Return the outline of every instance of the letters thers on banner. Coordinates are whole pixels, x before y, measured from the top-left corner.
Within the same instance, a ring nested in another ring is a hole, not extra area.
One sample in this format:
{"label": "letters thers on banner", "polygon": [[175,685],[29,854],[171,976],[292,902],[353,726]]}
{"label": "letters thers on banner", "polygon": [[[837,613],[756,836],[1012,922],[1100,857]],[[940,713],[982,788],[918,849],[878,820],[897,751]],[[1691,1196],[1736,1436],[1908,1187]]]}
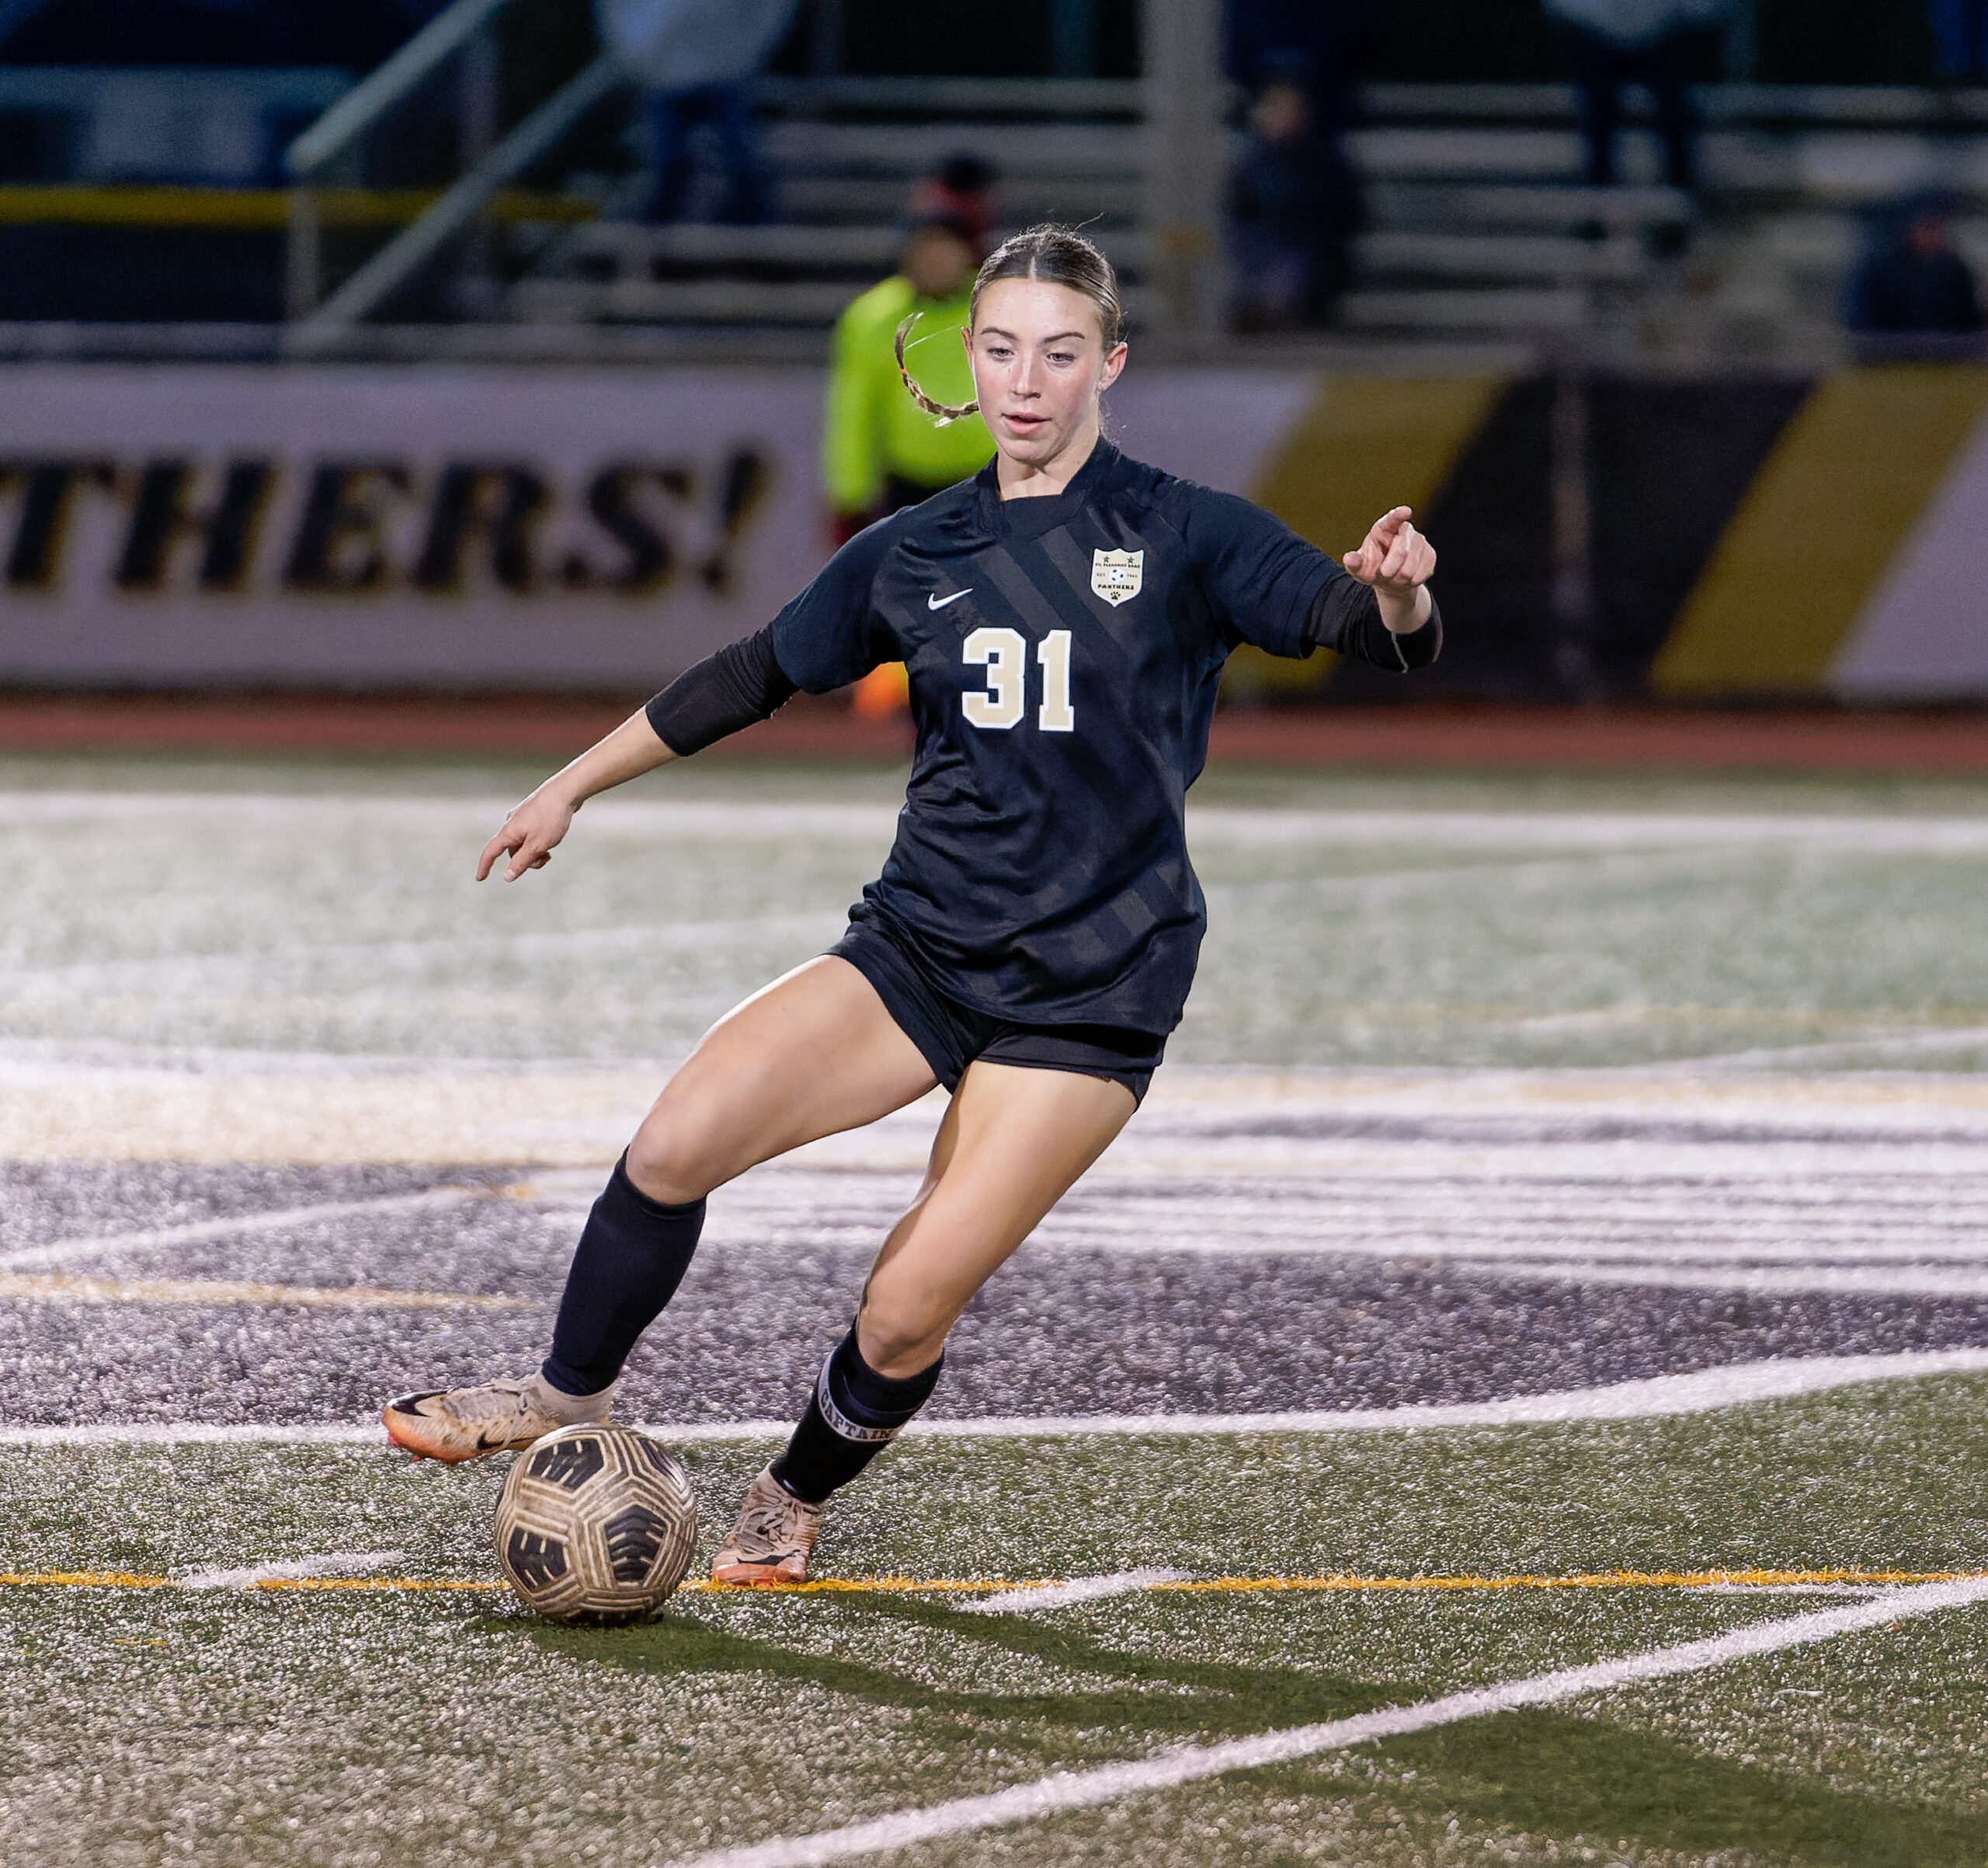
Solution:
{"label": "letters thers on banner", "polygon": [[[659,590],[683,571],[721,595],[732,581],[735,551],[770,487],[771,464],[759,451],[738,447],[713,472],[652,460],[606,461],[568,488],[536,464],[504,460],[447,460],[431,469],[388,456],[288,462],[254,456],[206,464],[180,456],[130,462],[82,457],[0,460],[0,495],[14,507],[0,579],[14,591],[53,592],[89,578],[137,595],[192,588],[217,593],[267,589],[361,598],[397,590],[449,596],[482,579],[520,595],[546,589],[642,597]],[[109,501],[118,516],[108,557],[92,563],[74,545],[83,501]]]}

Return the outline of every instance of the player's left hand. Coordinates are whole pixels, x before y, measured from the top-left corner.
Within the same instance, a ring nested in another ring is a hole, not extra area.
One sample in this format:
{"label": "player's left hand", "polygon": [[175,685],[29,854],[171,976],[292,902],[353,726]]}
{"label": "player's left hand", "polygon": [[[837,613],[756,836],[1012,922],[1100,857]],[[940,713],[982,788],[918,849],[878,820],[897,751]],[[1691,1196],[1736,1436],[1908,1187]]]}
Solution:
{"label": "player's left hand", "polygon": [[1409,596],[1429,580],[1435,568],[1436,554],[1427,540],[1413,525],[1411,508],[1402,506],[1392,509],[1374,523],[1359,550],[1346,554],[1342,562],[1350,575],[1382,592]]}

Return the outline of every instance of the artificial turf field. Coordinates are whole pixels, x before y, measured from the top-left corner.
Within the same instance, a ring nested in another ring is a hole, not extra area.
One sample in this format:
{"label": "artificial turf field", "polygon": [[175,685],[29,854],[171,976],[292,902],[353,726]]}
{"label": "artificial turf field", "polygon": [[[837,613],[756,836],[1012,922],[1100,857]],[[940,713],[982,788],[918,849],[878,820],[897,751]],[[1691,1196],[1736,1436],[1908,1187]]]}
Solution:
{"label": "artificial turf field", "polygon": [[[653,1627],[614,1633],[551,1629],[497,1588],[487,1530],[501,1463],[446,1472],[392,1459],[367,1422],[386,1394],[529,1366],[586,1201],[667,1065],[727,1004],[826,944],[890,835],[891,774],[692,766],[589,807],[549,870],[510,889],[473,888],[468,867],[522,769],[43,762],[0,766],[0,1862],[39,1863],[1977,1863],[1988,1862],[1988,787],[1960,783],[1211,776],[1193,831],[1213,922],[1197,991],[1147,1108],[962,1323],[932,1415],[831,1513],[809,1592],[682,1592]],[[757,1172],[717,1196],[698,1266],[630,1371],[623,1417],[676,1425],[713,1543],[835,1335],[937,1120],[930,1103]]]}

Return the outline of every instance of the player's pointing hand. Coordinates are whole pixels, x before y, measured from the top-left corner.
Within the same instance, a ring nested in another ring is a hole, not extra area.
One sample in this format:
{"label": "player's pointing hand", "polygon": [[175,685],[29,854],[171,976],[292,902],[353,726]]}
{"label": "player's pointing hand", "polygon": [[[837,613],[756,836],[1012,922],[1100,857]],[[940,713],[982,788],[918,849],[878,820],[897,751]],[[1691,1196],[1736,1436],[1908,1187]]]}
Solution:
{"label": "player's pointing hand", "polygon": [[1345,554],[1343,562],[1350,575],[1374,589],[1385,626],[1395,634],[1409,634],[1421,627],[1431,613],[1431,601],[1425,588],[1436,564],[1436,552],[1413,525],[1411,509],[1402,505],[1391,510],[1375,523],[1359,550]]}
{"label": "player's pointing hand", "polygon": [[1392,509],[1375,523],[1359,550],[1346,554],[1343,561],[1350,575],[1373,587],[1406,592],[1426,582],[1433,573],[1436,561],[1434,550],[1411,523],[1411,508],[1402,506]]}

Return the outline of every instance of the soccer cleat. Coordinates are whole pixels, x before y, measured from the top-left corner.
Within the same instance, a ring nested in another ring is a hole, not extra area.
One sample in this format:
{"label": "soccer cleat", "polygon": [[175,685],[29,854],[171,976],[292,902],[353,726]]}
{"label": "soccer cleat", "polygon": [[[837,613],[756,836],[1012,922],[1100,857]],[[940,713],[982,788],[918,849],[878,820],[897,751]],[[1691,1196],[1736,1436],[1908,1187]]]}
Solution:
{"label": "soccer cleat", "polygon": [[[391,1442],[421,1458],[453,1464],[506,1450],[520,1450],[562,1426],[586,1423],[572,1417],[570,1407],[555,1413],[544,1394],[542,1377],[522,1380],[499,1380],[469,1388],[408,1394],[390,1401],[381,1415]],[[606,1424],[611,1391],[596,1398],[601,1404],[594,1420]]]}
{"label": "soccer cleat", "polygon": [[713,1560],[712,1582],[722,1585],[748,1586],[799,1583],[805,1579],[808,1557],[820,1530],[823,1507],[796,1499],[772,1477],[770,1467],[755,1478],[748,1490],[735,1529]]}

